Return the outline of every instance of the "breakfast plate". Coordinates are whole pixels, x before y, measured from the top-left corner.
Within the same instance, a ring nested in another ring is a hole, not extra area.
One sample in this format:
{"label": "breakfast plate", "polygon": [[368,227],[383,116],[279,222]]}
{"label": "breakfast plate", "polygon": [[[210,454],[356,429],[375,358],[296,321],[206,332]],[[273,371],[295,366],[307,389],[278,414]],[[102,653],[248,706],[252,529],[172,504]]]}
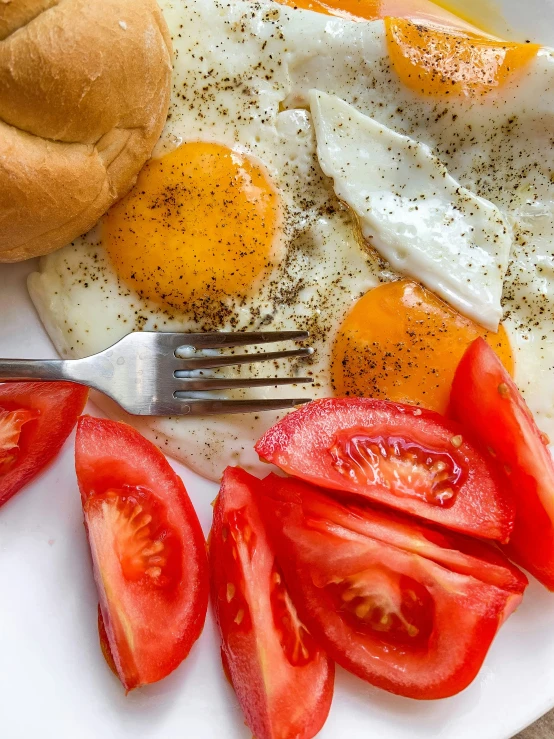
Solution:
{"label": "breakfast plate", "polygon": [[[224,676],[219,659],[219,638],[210,612],[202,635],[185,662],[164,681],[126,694],[108,669],[97,644],[97,602],[74,468],[71,439],[55,462],[0,512],[0,585],[3,599],[0,608],[0,693],[3,697],[1,735],[7,739],[27,739],[40,733],[43,737],[95,739],[101,736],[120,739],[142,736],[154,739],[185,733],[198,739],[219,736],[231,739],[251,736],[232,690]],[[323,739],[342,736],[359,737],[375,735],[390,739],[417,739],[431,736],[460,739],[473,735],[483,739],[507,739],[554,705],[554,597],[532,579],[524,601],[498,634],[477,679],[459,695],[438,701],[414,701],[379,691],[338,668],[334,700],[329,718],[320,735]],[[34,309],[26,289],[26,277],[38,267],[34,262],[0,266],[0,354],[12,357],[55,357],[55,351]],[[536,0],[523,4],[507,0],[494,8],[488,6],[483,17],[489,31],[514,38],[554,45],[554,3]],[[183,479],[207,536],[217,486],[174,461],[173,466]],[[484,6],[476,2],[475,13],[465,12],[478,22]],[[458,11],[469,6],[459,0]],[[91,405],[90,412],[101,413]]]}
{"label": "breakfast plate", "polygon": [[[134,691],[127,696],[107,667],[97,644],[97,602],[74,467],[71,438],[57,460],[40,477],[2,509],[0,520],[0,580],[4,599],[0,610],[1,690],[4,697],[2,735],[9,739],[27,739],[39,732],[47,739],[64,737],[131,739],[137,736],[157,738],[184,731],[199,739],[217,736],[247,739],[250,735],[232,691],[220,667],[218,635],[210,613],[201,637],[184,663],[163,682]],[[458,696],[438,701],[420,702],[394,696],[372,687],[338,667],[333,707],[320,736],[325,739],[343,736],[362,737],[374,734],[392,739],[425,739],[430,736],[459,739],[474,735],[484,739],[507,739],[554,705],[554,642],[551,625],[554,619],[554,598],[533,579],[521,606],[500,631],[475,682]],[[0,268],[0,311],[8,318],[0,327],[0,345],[7,356],[54,358],[55,354],[26,294],[25,277],[36,265],[25,263]],[[206,535],[211,525],[211,503],[218,488],[178,463],[172,464],[184,480]]]}

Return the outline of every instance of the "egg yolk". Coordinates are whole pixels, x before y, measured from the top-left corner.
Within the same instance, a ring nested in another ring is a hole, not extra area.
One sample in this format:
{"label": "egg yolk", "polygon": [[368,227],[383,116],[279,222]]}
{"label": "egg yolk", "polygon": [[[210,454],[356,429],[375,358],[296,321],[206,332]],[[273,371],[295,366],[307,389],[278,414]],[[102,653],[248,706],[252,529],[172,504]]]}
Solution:
{"label": "egg yolk", "polygon": [[382,19],[388,16],[417,19],[419,21],[429,21],[455,27],[470,28],[469,24],[448,11],[427,0],[278,0],[287,6],[311,10],[315,12],[356,20],[373,20]]}
{"label": "egg yolk", "polygon": [[427,95],[483,94],[502,85],[518,70],[522,69],[538,53],[539,45],[506,42],[483,36],[474,26],[428,0],[278,0],[283,4],[329,15],[344,17],[353,20],[385,20],[388,51],[393,67],[405,86]]}
{"label": "egg yolk", "polygon": [[418,93],[435,96],[454,95],[472,96],[478,94],[484,94],[502,85],[515,73],[523,68],[536,54],[540,46],[533,44],[525,44],[497,41],[468,32],[446,31],[439,28],[425,26],[405,19],[386,17],[385,22],[388,51],[394,69],[404,84]]}
{"label": "egg yolk", "polygon": [[475,338],[482,336],[498,355],[508,371],[513,374],[513,361],[508,337],[502,325],[496,334],[488,331],[460,314],[420,285],[407,279],[382,285],[370,291],[358,301],[343,322],[334,345],[332,357],[332,380],[335,394],[342,396],[366,396],[419,405],[442,413],[446,411],[455,370],[465,350]]}
{"label": "egg yolk", "polygon": [[202,302],[247,296],[270,267],[274,256],[274,243],[280,217],[278,197],[265,172],[260,166],[241,154],[215,143],[191,142],[182,145],[162,158],[150,160],[140,173],[135,188],[110,210],[103,223],[103,242],[120,278],[141,296],[180,310],[190,308],[197,300]]}

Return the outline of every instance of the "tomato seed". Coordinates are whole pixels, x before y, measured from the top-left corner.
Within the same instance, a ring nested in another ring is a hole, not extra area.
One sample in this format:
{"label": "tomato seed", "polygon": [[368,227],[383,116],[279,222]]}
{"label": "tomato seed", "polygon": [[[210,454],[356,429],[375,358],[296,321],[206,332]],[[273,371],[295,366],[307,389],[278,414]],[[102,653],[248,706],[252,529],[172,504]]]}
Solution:
{"label": "tomato seed", "polygon": [[358,618],[363,619],[366,617],[371,609],[371,603],[364,602],[355,608],[355,613]]}
{"label": "tomato seed", "polygon": [[160,552],[165,548],[162,542],[158,540],[156,540],[149,546],[143,548],[142,553],[145,556],[149,557],[156,554]]}
{"label": "tomato seed", "polygon": [[245,614],[243,609],[240,609],[237,614],[234,620],[234,622],[239,626],[242,622]]}
{"label": "tomato seed", "polygon": [[227,583],[226,596],[227,601],[229,604],[234,597],[236,592],[236,588],[234,584],[232,583]]}
{"label": "tomato seed", "polygon": [[342,593],[342,600],[346,602],[350,602],[356,598],[358,594],[351,590],[347,590]]}
{"label": "tomato seed", "polygon": [[450,439],[450,443],[456,448],[458,448],[462,445],[463,441],[463,439],[462,435],[456,435]]}
{"label": "tomato seed", "polygon": [[442,502],[445,502],[453,498],[454,494],[454,491],[450,488],[446,488],[436,495],[436,498]]}

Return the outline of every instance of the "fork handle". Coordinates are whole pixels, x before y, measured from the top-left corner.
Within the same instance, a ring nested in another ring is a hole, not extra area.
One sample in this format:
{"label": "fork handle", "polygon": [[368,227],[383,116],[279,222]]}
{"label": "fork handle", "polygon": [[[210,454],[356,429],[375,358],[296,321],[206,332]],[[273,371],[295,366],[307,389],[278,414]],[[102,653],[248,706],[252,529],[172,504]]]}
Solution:
{"label": "fork handle", "polygon": [[23,359],[0,359],[0,381],[27,381],[31,380],[42,381],[48,381],[71,380],[70,374],[68,370],[67,362],[63,360],[45,360]]}

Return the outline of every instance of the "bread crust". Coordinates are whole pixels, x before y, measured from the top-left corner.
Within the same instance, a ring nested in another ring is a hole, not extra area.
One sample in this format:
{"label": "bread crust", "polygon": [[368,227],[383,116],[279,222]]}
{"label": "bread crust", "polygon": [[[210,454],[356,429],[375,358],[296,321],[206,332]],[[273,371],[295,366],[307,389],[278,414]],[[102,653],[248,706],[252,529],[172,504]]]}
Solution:
{"label": "bread crust", "polygon": [[171,87],[171,40],[163,16],[154,0],[10,0],[0,0],[0,189],[0,262],[17,261],[53,251],[90,229],[101,215],[131,188],[160,135],[166,119]]}

